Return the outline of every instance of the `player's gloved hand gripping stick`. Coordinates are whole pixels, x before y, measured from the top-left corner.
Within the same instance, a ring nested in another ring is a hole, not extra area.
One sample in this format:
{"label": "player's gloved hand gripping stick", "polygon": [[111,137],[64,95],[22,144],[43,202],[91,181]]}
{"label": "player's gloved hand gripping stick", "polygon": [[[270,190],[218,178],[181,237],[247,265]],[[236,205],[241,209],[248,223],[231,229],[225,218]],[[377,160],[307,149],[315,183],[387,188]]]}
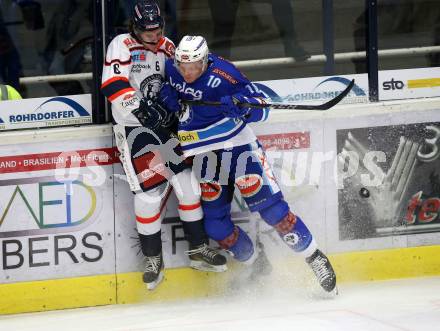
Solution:
{"label": "player's gloved hand gripping stick", "polygon": [[171,120],[170,114],[158,101],[154,100],[143,98],[140,102],[139,108],[131,112],[137,117],[137,118],[141,124],[145,127],[155,130],[161,126],[166,126]]}

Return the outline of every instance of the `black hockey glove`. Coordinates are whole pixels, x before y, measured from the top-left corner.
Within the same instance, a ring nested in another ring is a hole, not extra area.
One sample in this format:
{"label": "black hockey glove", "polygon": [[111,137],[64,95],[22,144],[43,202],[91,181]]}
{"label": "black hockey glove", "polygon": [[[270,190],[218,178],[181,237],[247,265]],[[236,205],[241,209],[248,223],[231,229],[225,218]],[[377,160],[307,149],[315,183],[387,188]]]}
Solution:
{"label": "black hockey glove", "polygon": [[161,126],[165,125],[169,120],[169,115],[166,109],[159,103],[150,99],[144,98],[140,100],[139,108],[133,111],[132,112],[143,126],[151,129],[155,130]]}

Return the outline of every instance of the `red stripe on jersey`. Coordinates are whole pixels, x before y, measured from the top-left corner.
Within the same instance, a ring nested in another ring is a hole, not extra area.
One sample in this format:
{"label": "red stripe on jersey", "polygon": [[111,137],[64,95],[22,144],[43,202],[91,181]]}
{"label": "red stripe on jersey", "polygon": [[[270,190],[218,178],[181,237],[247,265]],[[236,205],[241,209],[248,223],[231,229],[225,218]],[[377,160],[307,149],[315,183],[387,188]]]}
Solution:
{"label": "red stripe on jersey", "polygon": [[122,81],[129,82],[128,78],[124,77],[113,77],[102,83],[101,88],[101,89],[114,82],[119,80]]}
{"label": "red stripe on jersey", "polygon": [[111,101],[112,101],[123,94],[130,92],[134,92],[135,91],[134,88],[130,88],[132,87],[128,88],[127,88],[119,91],[108,97],[108,100]]}
{"label": "red stripe on jersey", "polygon": [[160,218],[161,212],[159,212],[159,213],[151,217],[144,218],[139,216],[136,216],[136,221],[143,224],[149,224],[154,222]]}
{"label": "red stripe on jersey", "polygon": [[193,210],[198,208],[202,205],[201,204],[199,201],[198,203],[190,205],[183,205],[179,204],[178,208],[181,210],[185,210],[185,211],[189,210]]}
{"label": "red stripe on jersey", "polygon": [[158,43],[157,48],[158,48],[164,44],[166,39],[163,37],[161,37]]}
{"label": "red stripe on jersey", "polygon": [[109,66],[114,63],[118,63],[122,65],[129,65],[131,62],[131,58],[126,61],[122,61],[119,59],[112,59],[110,62],[106,61],[105,62],[105,66]]}

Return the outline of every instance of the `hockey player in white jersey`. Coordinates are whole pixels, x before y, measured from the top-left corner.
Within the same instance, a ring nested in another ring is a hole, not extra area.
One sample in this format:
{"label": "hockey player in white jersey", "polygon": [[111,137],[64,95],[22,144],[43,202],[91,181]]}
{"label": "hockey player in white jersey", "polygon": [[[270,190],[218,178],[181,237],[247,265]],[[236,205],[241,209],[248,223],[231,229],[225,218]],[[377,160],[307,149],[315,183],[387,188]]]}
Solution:
{"label": "hockey player in white jersey", "polygon": [[184,231],[190,245],[189,255],[191,267],[207,271],[226,271],[226,259],[215,250],[208,247],[208,239],[203,226],[203,214],[200,202],[200,189],[190,167],[185,161],[175,134],[176,117],[155,102],[163,80],[166,59],[173,57],[175,47],[171,40],[163,36],[164,22],[156,2],[149,0],[139,0],[134,4],[128,33],[118,35],[109,44],[103,69],[101,91],[111,103],[114,122],[114,130],[117,146],[130,189],[134,194],[134,208],[137,226],[142,252],[145,256],[146,264],[143,280],[149,289],[154,289],[162,279],[164,266],[162,254],[161,225],[165,203],[172,186],[179,202],[178,212],[183,224]]}

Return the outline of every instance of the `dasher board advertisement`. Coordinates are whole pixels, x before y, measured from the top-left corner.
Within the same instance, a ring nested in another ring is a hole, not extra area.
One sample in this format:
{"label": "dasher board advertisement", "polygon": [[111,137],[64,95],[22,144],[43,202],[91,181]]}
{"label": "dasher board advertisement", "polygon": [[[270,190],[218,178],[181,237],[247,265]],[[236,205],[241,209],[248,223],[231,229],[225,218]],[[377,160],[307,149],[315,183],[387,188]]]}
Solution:
{"label": "dasher board advertisement", "polygon": [[0,146],[0,269],[0,282],[5,283],[75,277],[80,276],[114,273],[114,242],[112,165],[116,160],[110,138],[101,137],[78,140]]}
{"label": "dasher board advertisement", "polygon": [[0,130],[11,130],[29,128],[39,128],[83,124],[88,123],[92,123],[92,107],[91,94],[84,94],[82,95],[60,96],[45,98],[36,98],[4,101],[0,102]]}
{"label": "dasher board advertisement", "polygon": [[387,100],[394,100],[414,98],[440,97],[440,67],[432,67],[428,68],[409,69],[397,70],[379,71],[379,99],[384,101]]}
{"label": "dasher board advertisement", "polygon": [[338,190],[339,217],[339,231],[340,240],[347,240],[440,232],[440,122],[401,125],[383,126],[336,130],[340,172],[349,173],[343,183],[343,188]]}
{"label": "dasher board advertisement", "polygon": [[254,83],[254,87],[263,93],[274,102],[281,102],[297,104],[322,104],[334,98],[342,92],[350,83],[352,79],[355,79],[355,84],[350,92],[341,102],[341,104],[364,103],[368,103],[368,78],[367,74],[354,74],[352,75],[330,76],[293,79],[288,79],[258,82]]}

